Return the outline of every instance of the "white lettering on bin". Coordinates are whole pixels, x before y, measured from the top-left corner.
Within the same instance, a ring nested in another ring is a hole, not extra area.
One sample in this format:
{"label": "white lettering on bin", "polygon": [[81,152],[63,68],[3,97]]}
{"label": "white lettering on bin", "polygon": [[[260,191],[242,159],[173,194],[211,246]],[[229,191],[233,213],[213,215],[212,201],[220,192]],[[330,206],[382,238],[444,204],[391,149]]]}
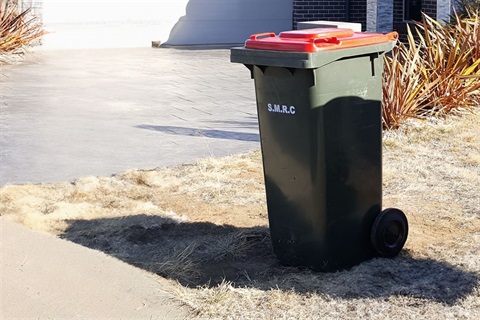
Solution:
{"label": "white lettering on bin", "polygon": [[294,106],[283,105],[277,104],[268,103],[267,106],[267,108],[268,112],[277,113],[287,114],[291,114],[292,115],[296,113],[296,107]]}

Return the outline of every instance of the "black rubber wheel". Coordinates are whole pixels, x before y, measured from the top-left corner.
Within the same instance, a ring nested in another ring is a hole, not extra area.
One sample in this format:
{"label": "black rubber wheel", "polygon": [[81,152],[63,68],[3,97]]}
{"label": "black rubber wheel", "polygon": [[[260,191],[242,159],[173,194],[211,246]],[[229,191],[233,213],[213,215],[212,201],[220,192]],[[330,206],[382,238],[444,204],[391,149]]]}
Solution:
{"label": "black rubber wheel", "polygon": [[402,249],[407,239],[408,233],[408,222],[406,216],[401,210],[393,208],[389,208],[382,211],[376,218],[371,230],[371,243],[374,249],[379,256],[390,258],[396,256]]}

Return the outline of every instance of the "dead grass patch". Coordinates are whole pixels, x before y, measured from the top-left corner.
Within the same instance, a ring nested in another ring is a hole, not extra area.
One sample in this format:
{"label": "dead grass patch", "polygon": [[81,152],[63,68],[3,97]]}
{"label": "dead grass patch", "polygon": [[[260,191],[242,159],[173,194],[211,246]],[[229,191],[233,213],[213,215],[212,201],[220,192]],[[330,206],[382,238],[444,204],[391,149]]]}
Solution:
{"label": "dead grass patch", "polygon": [[203,159],[192,164],[154,170],[132,170],[109,178],[87,177],[70,182],[36,185],[10,185],[0,189],[0,214],[6,218],[101,251],[170,280],[178,298],[192,308],[192,317],[237,319],[352,319],[357,318],[380,319],[479,319],[480,313],[480,202],[478,194],[480,187],[480,115],[479,111],[447,119],[408,120],[399,130],[386,132],[384,136],[384,207],[398,207],[405,211],[410,223],[410,235],[403,252],[395,259],[372,259],[349,270],[333,273],[316,273],[306,269],[280,266],[272,253],[268,230],[260,151],[218,159]]}

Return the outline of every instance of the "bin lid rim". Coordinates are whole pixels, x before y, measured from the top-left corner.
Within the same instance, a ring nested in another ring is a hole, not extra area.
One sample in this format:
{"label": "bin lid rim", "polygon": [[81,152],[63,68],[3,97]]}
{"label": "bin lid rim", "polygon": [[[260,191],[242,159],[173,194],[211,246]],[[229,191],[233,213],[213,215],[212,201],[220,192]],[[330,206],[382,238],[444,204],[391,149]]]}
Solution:
{"label": "bin lid rim", "polygon": [[398,32],[393,32],[386,34],[378,33],[354,32],[350,29],[320,28],[309,29],[288,31],[281,32],[279,36],[271,32],[265,33],[253,34],[245,43],[245,48],[259,50],[284,51],[289,51],[309,53],[319,52],[372,45],[394,41],[398,40]]}

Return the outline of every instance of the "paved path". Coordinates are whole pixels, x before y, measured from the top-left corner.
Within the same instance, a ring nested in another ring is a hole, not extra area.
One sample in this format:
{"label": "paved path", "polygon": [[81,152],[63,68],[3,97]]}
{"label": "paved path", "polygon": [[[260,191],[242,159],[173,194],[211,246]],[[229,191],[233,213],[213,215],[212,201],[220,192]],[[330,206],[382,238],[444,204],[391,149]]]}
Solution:
{"label": "paved path", "polygon": [[38,52],[22,64],[0,68],[0,185],[32,182],[36,183],[68,180],[89,175],[106,176],[135,168],[145,169],[190,162],[199,157],[220,156],[243,152],[259,147],[259,140],[253,83],[246,67],[229,62],[229,50],[192,50],[137,48],[133,49],[110,49]]}
{"label": "paved path", "polygon": [[[111,49],[76,51],[43,51],[29,57],[25,64],[0,67],[0,187],[7,184],[40,183],[68,180],[90,175],[106,176],[134,168],[146,169],[183,163],[207,156],[220,156],[247,151],[259,147],[253,83],[245,66],[229,63],[229,50],[146,49]],[[179,307],[165,291],[165,286],[145,272],[103,254],[51,236],[31,231],[0,218],[0,315],[0,319],[32,317],[36,319],[65,318],[165,319],[184,318],[188,310]]]}
{"label": "paved path", "polygon": [[132,319],[181,319],[188,315],[187,311],[174,301],[172,296],[165,291],[165,285],[143,271],[104,254],[49,235],[31,231],[0,218],[0,250],[1,282],[0,319],[14,318],[47,319],[82,319],[91,318]]}

